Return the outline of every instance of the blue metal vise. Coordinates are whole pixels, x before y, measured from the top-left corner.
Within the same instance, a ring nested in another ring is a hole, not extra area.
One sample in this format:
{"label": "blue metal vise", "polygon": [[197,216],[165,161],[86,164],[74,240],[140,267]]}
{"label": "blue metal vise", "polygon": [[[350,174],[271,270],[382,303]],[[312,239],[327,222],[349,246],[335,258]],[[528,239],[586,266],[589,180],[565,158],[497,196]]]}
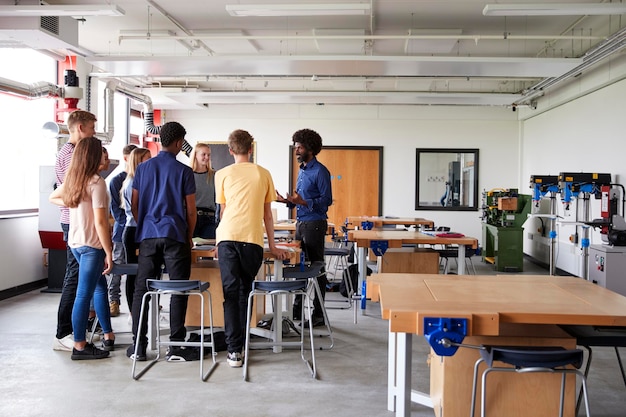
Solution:
{"label": "blue metal vise", "polygon": [[370,247],[373,252],[376,256],[383,256],[387,250],[390,243],[386,240],[372,240],[370,243]]}
{"label": "blue metal vise", "polygon": [[424,336],[437,355],[442,356],[450,356],[454,355],[463,340],[467,334],[468,320],[465,318],[442,318],[426,317],[424,320]]}
{"label": "blue metal vise", "polygon": [[362,230],[372,230],[373,228],[373,222],[369,221],[363,221],[362,223],[361,221],[361,226]]}

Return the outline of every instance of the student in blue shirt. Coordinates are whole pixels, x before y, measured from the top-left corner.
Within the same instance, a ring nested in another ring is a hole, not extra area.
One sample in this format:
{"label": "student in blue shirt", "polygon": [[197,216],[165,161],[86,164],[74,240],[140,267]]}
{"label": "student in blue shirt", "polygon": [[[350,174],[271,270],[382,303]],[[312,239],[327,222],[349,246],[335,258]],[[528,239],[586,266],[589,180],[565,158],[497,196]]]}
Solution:
{"label": "student in blue shirt", "polygon": [[[296,207],[296,239],[300,241],[307,260],[311,262],[324,260],[325,237],[327,229],[327,215],[328,207],[333,203],[330,173],[326,167],[317,160],[316,156],[322,149],[322,138],[318,133],[310,129],[303,129],[295,132],[292,138],[297,159],[300,164],[300,168],[297,180],[296,189],[293,194],[287,193],[284,198],[277,192],[277,201],[286,203],[289,208]],[[322,295],[322,300],[314,299],[313,322],[314,327],[325,325],[321,306],[325,293],[327,283],[326,274],[318,278],[318,282]],[[299,319],[298,315],[301,309],[298,305],[301,298],[294,303],[294,319]]]}
{"label": "student in blue shirt", "polygon": [[[132,305],[133,333],[139,344],[137,360],[146,360],[147,336],[147,314],[140,318],[142,297],[147,292],[146,279],[160,277],[162,264],[167,270],[170,280],[188,280],[191,272],[191,258],[192,234],[196,224],[197,214],[195,199],[195,183],[192,168],[176,160],[176,156],[182,148],[186,131],[183,126],[176,122],[168,122],[163,125],[160,131],[162,149],[157,156],[138,165],[132,185],[132,198],[131,203],[132,213],[137,223],[136,240],[139,244],[138,268]],[[172,296],[170,303],[170,341],[185,341],[186,329],[184,325],[187,306],[187,296]],[[172,356],[181,356],[182,348],[172,347],[167,352],[168,359]],[[127,351],[127,356],[132,357],[135,349],[131,345]],[[137,334],[140,319],[142,322],[142,334]]]}

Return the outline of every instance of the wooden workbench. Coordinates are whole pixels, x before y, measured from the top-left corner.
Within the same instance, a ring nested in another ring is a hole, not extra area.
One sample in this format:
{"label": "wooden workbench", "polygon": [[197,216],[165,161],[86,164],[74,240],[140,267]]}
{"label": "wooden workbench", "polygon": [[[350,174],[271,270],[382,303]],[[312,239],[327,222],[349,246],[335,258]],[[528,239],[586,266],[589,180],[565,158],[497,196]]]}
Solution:
{"label": "wooden workbench", "polygon": [[[551,338],[562,339],[562,346],[571,347],[572,340],[553,332],[542,334],[550,325],[583,325],[626,326],[626,297],[577,277],[533,276],[529,275],[501,276],[460,276],[417,274],[375,274],[368,278],[368,293],[372,298],[380,300],[382,317],[389,321],[390,360],[389,365],[388,410],[395,410],[397,416],[410,416],[410,400],[439,408],[440,404],[434,404],[430,395],[411,391],[412,334],[424,335],[423,317],[467,318],[469,322],[467,343],[506,342],[512,331],[519,335],[520,329],[524,331],[522,336],[534,344],[543,344]],[[453,391],[444,394],[453,397],[459,408],[455,411],[448,407],[445,417],[456,417],[458,410],[463,410],[462,416],[469,415],[469,405],[463,392],[455,391],[472,385],[466,371],[478,355],[461,348],[457,354],[446,359],[461,361],[460,369],[466,370],[451,378],[458,380],[454,387],[445,387]],[[547,415],[553,410],[536,400],[533,410],[533,416]],[[528,415],[528,409],[505,412],[507,417]],[[567,415],[573,415],[573,396],[570,390],[566,411]]]}

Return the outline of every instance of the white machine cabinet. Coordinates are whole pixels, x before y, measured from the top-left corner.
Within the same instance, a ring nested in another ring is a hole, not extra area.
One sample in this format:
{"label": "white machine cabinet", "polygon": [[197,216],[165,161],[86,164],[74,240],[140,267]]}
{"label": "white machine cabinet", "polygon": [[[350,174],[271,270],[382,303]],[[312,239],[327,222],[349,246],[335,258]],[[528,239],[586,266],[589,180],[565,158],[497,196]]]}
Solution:
{"label": "white machine cabinet", "polygon": [[589,250],[589,264],[588,279],[599,285],[622,295],[626,296],[626,246],[598,245],[590,245]]}

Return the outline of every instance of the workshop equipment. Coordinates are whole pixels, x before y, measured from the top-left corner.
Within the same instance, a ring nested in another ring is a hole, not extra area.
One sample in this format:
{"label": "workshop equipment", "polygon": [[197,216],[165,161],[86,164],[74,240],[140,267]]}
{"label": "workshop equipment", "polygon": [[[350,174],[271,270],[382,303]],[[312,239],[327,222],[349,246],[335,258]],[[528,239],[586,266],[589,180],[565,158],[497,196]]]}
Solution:
{"label": "workshop equipment", "polygon": [[526,220],[531,207],[531,195],[519,194],[518,189],[493,189],[489,191],[483,191],[482,211],[483,233],[483,248],[482,255],[484,261],[494,264],[497,271],[506,272],[519,272],[523,270],[523,224]]}
{"label": "workshop equipment", "polygon": [[550,275],[555,275],[556,265],[556,239],[557,235],[556,228],[556,220],[557,214],[556,195],[559,191],[558,176],[546,175],[532,175],[530,178],[530,187],[533,191],[532,198],[535,208],[539,208],[539,201],[549,193],[550,205],[550,212],[548,217],[549,221],[549,227],[547,231],[543,219],[538,214],[530,217],[537,217],[541,222],[541,235],[545,237],[547,232],[550,240],[549,265]]}
{"label": "workshop equipment", "polygon": [[590,204],[590,198],[592,194],[596,199],[600,199],[602,195],[601,191],[603,186],[611,186],[611,174],[602,173],[563,172],[559,174],[559,190],[564,207],[566,211],[570,209],[571,200],[574,200],[576,204],[576,218],[574,223],[576,230],[573,236],[572,243],[579,244],[582,252],[582,263],[580,269],[582,278],[588,279],[590,234],[589,227],[595,227],[596,221],[592,222],[590,218],[591,209]]}

